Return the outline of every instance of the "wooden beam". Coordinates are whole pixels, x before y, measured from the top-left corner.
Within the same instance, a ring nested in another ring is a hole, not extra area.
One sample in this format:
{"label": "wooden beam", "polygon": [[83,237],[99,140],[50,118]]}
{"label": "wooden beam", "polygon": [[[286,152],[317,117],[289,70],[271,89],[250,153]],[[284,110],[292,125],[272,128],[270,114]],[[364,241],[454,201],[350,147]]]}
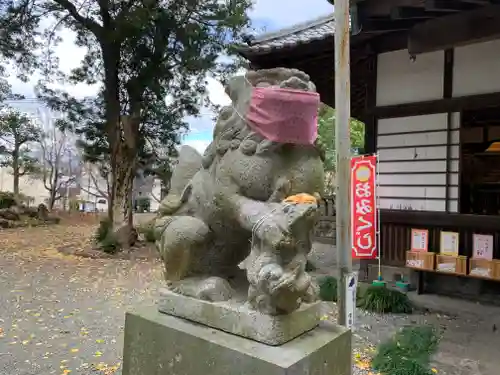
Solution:
{"label": "wooden beam", "polygon": [[462,214],[438,212],[403,210],[398,210],[380,209],[382,226],[391,223],[405,225],[409,227],[417,227],[421,225],[425,227],[456,227],[457,229],[480,228],[485,231],[498,231],[500,227],[500,217],[493,215],[484,215]]}
{"label": "wooden beam", "polygon": [[407,48],[408,36],[408,32],[406,31],[404,32],[398,32],[386,33],[382,35],[374,37],[373,39],[368,42],[375,53],[378,54],[405,49]]}
{"label": "wooden beam", "polygon": [[472,10],[477,8],[478,4],[474,3],[457,0],[425,0],[425,6],[426,10],[440,12],[460,12]]}
{"label": "wooden beam", "polygon": [[[371,115],[372,116],[364,116],[360,119],[364,122],[365,126],[364,143],[364,153],[367,154],[376,153],[377,131],[377,120],[375,116]],[[370,74],[367,78],[367,84],[366,97],[365,104],[366,108],[372,108],[376,106],[377,71],[377,65],[378,59],[376,55],[371,57],[370,62],[370,68],[369,70]]]}
{"label": "wooden beam", "polygon": [[500,106],[500,93],[489,93],[469,96],[449,98],[413,103],[401,104],[377,107],[367,110],[369,114],[373,114],[378,118],[390,118],[416,116],[420,115],[441,113],[458,112],[464,110],[468,110],[495,107]]}
{"label": "wooden beam", "polygon": [[416,25],[410,30],[408,40],[408,50],[411,55],[452,48],[458,46],[500,38],[500,5],[490,5],[471,11],[441,17],[420,23]]}
{"label": "wooden beam", "polygon": [[442,16],[444,12],[436,12],[428,11],[423,7],[419,7],[402,6],[398,7],[391,8],[390,18],[395,20],[404,19],[418,19],[420,20],[433,18],[437,16]]}
{"label": "wooden beam", "polygon": [[445,51],[444,62],[443,73],[444,71],[443,84],[443,98],[452,98],[453,88],[453,81],[454,59],[454,49],[449,49]]}
{"label": "wooden beam", "polygon": [[[451,159],[452,129],[452,112],[447,112],[446,143],[446,154],[445,197],[445,212],[451,212],[450,202],[451,202],[450,196],[451,176],[451,166],[452,162]],[[454,49],[449,49],[445,51],[443,72],[444,70],[443,89],[443,98],[452,98],[453,90],[454,57]],[[460,193],[458,196],[458,207],[460,207]],[[460,168],[460,162],[459,164],[459,170]]]}
{"label": "wooden beam", "polygon": [[388,17],[369,17],[361,20],[362,33],[387,32],[404,30],[408,30],[412,28],[419,19],[399,19],[395,20]]}
{"label": "wooden beam", "polygon": [[472,4],[481,5],[483,6],[488,5],[495,2],[495,0],[489,1],[491,0],[460,0],[464,3],[468,3]]}

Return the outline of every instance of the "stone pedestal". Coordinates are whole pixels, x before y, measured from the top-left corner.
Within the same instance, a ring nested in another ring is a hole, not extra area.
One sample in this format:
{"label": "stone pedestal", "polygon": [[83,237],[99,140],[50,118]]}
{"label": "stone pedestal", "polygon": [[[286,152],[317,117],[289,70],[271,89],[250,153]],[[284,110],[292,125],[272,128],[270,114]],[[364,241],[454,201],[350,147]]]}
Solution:
{"label": "stone pedestal", "polygon": [[349,375],[351,371],[351,332],[331,324],[322,324],[316,328],[281,346],[271,346],[159,312],[155,305],[138,309],[126,315],[124,347],[123,375],[306,375]]}
{"label": "stone pedestal", "polygon": [[161,289],[158,304],[159,311],[171,315],[182,318],[214,328],[270,345],[281,345],[315,328],[319,324],[321,311],[321,301],[310,304],[302,304],[300,308],[290,314],[277,316],[266,315],[252,309],[246,303],[246,293],[242,297],[222,302],[209,302],[174,293],[166,289]]}

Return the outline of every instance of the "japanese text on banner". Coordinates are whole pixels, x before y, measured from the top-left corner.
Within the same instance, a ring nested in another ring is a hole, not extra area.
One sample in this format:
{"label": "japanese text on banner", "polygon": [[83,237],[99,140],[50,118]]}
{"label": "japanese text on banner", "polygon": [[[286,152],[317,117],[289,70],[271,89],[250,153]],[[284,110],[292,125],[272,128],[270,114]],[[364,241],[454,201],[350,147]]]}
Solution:
{"label": "japanese text on banner", "polygon": [[377,258],[377,240],[376,236],[377,228],[377,218],[376,195],[376,156],[359,156],[351,158],[351,193],[352,247],[352,258],[373,259]]}

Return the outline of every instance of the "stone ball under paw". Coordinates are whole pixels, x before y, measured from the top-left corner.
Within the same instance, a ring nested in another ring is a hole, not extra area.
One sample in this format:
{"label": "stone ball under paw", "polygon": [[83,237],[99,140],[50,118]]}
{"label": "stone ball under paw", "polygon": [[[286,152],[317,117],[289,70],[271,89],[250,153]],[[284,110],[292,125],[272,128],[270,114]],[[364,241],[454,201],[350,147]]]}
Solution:
{"label": "stone ball under paw", "polygon": [[210,277],[201,283],[197,294],[197,298],[208,301],[213,302],[217,302],[226,301],[232,298],[234,292],[228,281],[222,278],[218,277]]}

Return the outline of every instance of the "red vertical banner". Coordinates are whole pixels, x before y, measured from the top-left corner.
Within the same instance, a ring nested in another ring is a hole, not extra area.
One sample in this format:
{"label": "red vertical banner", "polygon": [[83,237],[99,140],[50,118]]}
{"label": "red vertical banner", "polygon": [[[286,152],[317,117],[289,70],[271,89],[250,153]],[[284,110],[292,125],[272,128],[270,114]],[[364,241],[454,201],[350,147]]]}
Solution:
{"label": "red vertical banner", "polygon": [[377,229],[377,223],[376,186],[376,155],[370,156],[358,156],[351,158],[351,214],[352,248],[352,257],[359,259],[377,259],[377,239],[376,235]]}

